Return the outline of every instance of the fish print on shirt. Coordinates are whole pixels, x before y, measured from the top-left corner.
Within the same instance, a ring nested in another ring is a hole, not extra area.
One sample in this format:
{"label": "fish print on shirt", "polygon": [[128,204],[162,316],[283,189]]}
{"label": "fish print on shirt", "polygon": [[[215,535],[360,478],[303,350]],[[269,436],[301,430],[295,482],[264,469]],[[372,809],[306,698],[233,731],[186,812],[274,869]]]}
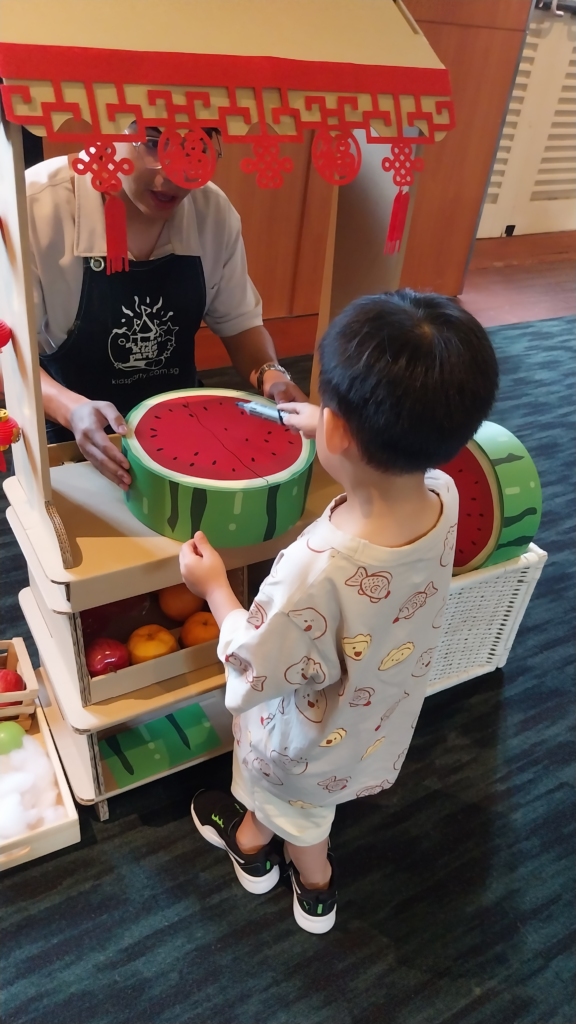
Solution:
{"label": "fish print on shirt", "polygon": [[309,550],[314,553],[326,553],[331,552],[331,557],[334,557],[336,553],[335,549],[331,546],[320,548],[314,547],[310,542],[309,536],[306,541],[306,545]]}
{"label": "fish print on shirt", "polygon": [[316,784],[329,792],[337,792],[346,789],[351,777],[341,778],[339,779],[334,775]]}
{"label": "fish print on shirt", "polygon": [[242,731],[240,720],[240,716],[237,715],[233,717],[233,722],[232,727],[233,735],[237,745],[239,746],[241,741]]}
{"label": "fish print on shirt", "polygon": [[419,678],[424,676],[427,674],[431,667],[436,648],[430,648],[421,653],[417,661],[415,668],[411,675],[415,678]]}
{"label": "fish print on shirt", "polygon": [[344,739],[347,734],[347,730],[343,728],[339,728],[332,731],[319,745],[323,747],[327,747],[332,746],[340,742]]}
{"label": "fish print on shirt", "polygon": [[402,619],[411,619],[419,609],[425,605],[427,600],[438,592],[432,581],[426,585],[424,590],[413,593],[400,608],[397,615],[393,620],[393,623],[396,623]]}
{"label": "fish print on shirt", "polygon": [[388,598],[390,594],[390,584],[392,580],[392,574],[384,570],[375,572],[368,574],[367,569],[363,567],[359,567],[352,577],[345,581],[346,586],[358,586],[358,595],[368,597],[372,603],[376,603],[381,600]]}
{"label": "fish print on shirt", "polygon": [[403,762],[407,753],[408,748],[405,748],[398,756],[394,762],[393,766],[395,771],[399,772]]}
{"label": "fish print on shirt", "polygon": [[447,532],[444,542],[444,547],[443,552],[440,558],[440,565],[445,567],[451,564],[452,560],[452,555],[456,542],[457,524],[450,526]]}
{"label": "fish print on shirt", "polygon": [[288,667],[284,674],[285,679],[292,685],[297,686],[301,686],[306,683],[311,682],[320,684],[325,682],[326,676],[321,664],[313,659],[305,656],[296,663]]}
{"label": "fish print on shirt", "polygon": [[317,805],[314,805],[301,800],[289,800],[289,804],[296,808],[303,809],[317,809]]}
{"label": "fish print on shirt", "polygon": [[295,609],[288,612],[288,616],[302,629],[302,631],[308,634],[310,639],[315,640],[323,636],[327,630],[327,620],[320,612],[313,608],[308,607],[301,609]]}
{"label": "fish print on shirt", "polygon": [[389,719],[402,701],[411,695],[406,691],[404,691],[404,696],[400,697],[381,717],[379,724],[375,727],[375,731],[379,731],[383,723]]}
{"label": "fish print on shirt", "polygon": [[291,775],[299,775],[304,773],[308,767],[308,761],[302,758],[296,759],[291,758],[287,753],[282,754],[280,751],[272,750],[270,756],[273,763],[278,769]]}
{"label": "fish print on shirt", "polygon": [[245,660],[240,658],[237,654],[233,653],[225,656],[225,663],[231,665],[244,676],[245,681],[256,691],[261,692],[268,676],[255,676],[252,666]]}
{"label": "fish print on shirt", "polygon": [[385,657],[380,664],[379,671],[384,671],[398,664],[407,658],[415,650],[415,644],[412,642],[407,642],[397,648],[392,649]]}
{"label": "fish print on shirt", "polygon": [[352,699],[349,703],[349,707],[367,707],[371,705],[371,698],[373,697],[375,690],[371,687],[364,687],[360,688],[356,688],[352,695]]}
{"label": "fish print on shirt", "polygon": [[367,651],[372,639],[371,634],[358,634],[353,637],[342,637],[342,647],[345,655],[353,660],[359,661],[363,658]]}
{"label": "fish print on shirt", "polygon": [[295,692],[295,705],[297,709],[306,719],[315,724],[320,724],[323,720],[327,707],[327,698],[324,690],[318,690],[301,688]]}
{"label": "fish print on shirt", "polygon": [[381,783],[380,783],[365,787],[357,791],[356,796],[359,798],[377,795],[390,787],[394,784],[385,778]]}
{"label": "fish print on shirt", "polygon": [[255,629],[259,629],[266,622],[267,616],[265,609],[258,602],[254,601],[249,611],[247,622],[254,626]]}

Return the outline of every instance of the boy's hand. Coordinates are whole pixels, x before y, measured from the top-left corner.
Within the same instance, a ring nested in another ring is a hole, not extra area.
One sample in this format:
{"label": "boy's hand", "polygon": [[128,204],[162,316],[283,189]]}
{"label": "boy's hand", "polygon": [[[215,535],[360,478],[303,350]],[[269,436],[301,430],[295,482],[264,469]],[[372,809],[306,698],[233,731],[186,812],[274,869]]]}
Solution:
{"label": "boy's hand", "polygon": [[210,601],[210,594],[218,590],[229,586],[225,567],[221,557],[209,542],[203,533],[199,531],[195,535],[193,539],[183,544],[180,553],[179,560],[183,581],[192,592],[206,600]]}
{"label": "boy's hand", "polygon": [[284,424],[297,431],[301,432],[304,437],[308,439],[315,439],[320,413],[320,408],[310,403],[287,402],[278,404],[278,408],[282,413],[282,417]]}

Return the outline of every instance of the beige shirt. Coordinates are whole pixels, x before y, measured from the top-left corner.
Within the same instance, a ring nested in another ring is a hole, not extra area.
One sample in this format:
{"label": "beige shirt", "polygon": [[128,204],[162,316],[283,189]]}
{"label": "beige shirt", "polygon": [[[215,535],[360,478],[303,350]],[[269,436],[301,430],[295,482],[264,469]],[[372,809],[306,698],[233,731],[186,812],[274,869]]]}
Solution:
{"label": "beige shirt", "polygon": [[[41,352],[53,353],[64,340],[75,319],[81,292],[84,257],[106,256],[104,211],[101,194],[93,189],[88,176],[76,176],[73,189],[67,157],[58,157],[33,166],[26,173],[33,287],[38,339]],[[206,305],[204,320],[219,337],[227,337],[262,324],[262,307],[260,298],[248,275],[239,215],[221,190],[210,183],[189,193],[166,224],[158,240],[152,259],[171,254],[201,256],[206,286]]]}

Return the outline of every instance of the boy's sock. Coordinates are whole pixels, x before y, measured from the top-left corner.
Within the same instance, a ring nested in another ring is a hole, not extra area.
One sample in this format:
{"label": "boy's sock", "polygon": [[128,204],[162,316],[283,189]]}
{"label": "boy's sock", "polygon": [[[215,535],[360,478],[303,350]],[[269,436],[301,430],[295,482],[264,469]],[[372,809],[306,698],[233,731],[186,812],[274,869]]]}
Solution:
{"label": "boy's sock", "polygon": [[240,849],[236,839],[236,833],[246,813],[246,809],[229,794],[213,791],[201,790],[193,799],[191,809],[192,818],[199,832],[208,842],[227,851],[238,879],[245,889],[255,894],[266,893],[275,886],[280,876],[279,864],[281,856],[274,840],[251,855]]}

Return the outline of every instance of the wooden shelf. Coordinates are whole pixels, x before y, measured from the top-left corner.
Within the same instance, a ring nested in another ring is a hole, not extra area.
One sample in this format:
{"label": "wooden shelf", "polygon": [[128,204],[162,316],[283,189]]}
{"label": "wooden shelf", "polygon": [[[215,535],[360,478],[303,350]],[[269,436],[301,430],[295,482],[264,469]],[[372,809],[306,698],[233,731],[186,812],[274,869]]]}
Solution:
{"label": "wooden shelf", "polygon": [[[9,520],[25,556],[34,567],[36,579],[46,578],[45,597],[50,607],[59,612],[78,611],[123,598],[173,585],[181,580],[178,563],[180,543],[161,536],[140,523],[130,512],[119,489],[100,475],[88,462],[52,467],[53,501],[65,526],[76,565],[74,569],[64,569],[53,556],[53,538],[46,537],[47,526],[31,514],[23,492],[16,478],[7,479],[4,486],[11,508]],[[294,528],[278,538],[254,546],[221,550],[228,570],[271,558],[296,538],[303,528],[321,513],[340,488],[316,464],[304,517]]]}
{"label": "wooden shelf", "polygon": [[78,682],[74,675],[74,667],[65,664],[40,612],[32,592],[28,588],[20,592],[19,599],[21,607],[39,652],[41,661],[52,684],[54,694],[64,718],[75,732],[83,734],[99,732],[127,722],[153,717],[155,713],[168,712],[202,695],[223,687],[225,682],[224,672],[220,663],[180,675],[115,698],[86,707],[82,707]]}

